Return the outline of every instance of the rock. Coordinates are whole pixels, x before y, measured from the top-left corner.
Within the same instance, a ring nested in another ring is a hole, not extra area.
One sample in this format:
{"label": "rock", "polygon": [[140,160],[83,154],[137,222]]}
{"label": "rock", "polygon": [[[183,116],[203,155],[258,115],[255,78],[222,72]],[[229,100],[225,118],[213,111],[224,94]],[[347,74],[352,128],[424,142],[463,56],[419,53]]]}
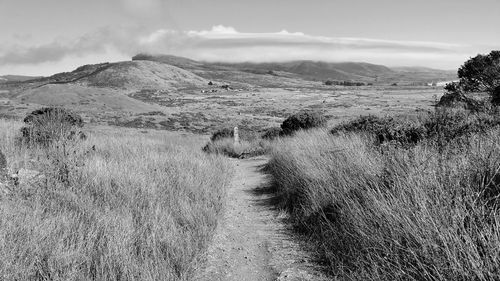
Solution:
{"label": "rock", "polygon": [[11,178],[14,183],[14,185],[27,186],[27,185],[32,186],[42,185],[46,178],[43,174],[38,171],[21,168],[17,173],[12,175]]}

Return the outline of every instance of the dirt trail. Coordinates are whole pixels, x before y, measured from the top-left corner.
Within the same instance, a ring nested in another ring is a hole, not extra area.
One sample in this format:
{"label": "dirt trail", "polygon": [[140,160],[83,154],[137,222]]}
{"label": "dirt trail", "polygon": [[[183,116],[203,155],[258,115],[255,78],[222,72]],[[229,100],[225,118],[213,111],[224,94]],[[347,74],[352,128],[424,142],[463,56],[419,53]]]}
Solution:
{"label": "dirt trail", "polygon": [[260,172],[260,168],[267,162],[266,158],[261,157],[243,160],[233,160],[236,171],[232,187],[228,192],[227,205],[224,216],[217,230],[213,241],[207,252],[205,268],[199,270],[194,280],[209,281],[216,280],[255,281],[278,280],[282,281],[309,280],[325,280],[314,267],[310,256],[302,250],[297,239],[293,238],[277,211],[273,210],[269,202],[272,196],[259,191],[268,184],[268,178]]}

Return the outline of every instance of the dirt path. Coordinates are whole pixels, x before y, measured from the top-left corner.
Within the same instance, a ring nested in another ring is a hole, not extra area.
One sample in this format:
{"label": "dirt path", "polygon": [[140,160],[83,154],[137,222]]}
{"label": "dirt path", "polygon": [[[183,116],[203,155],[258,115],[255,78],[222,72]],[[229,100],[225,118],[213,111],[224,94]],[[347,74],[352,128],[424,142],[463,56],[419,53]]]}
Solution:
{"label": "dirt path", "polygon": [[206,266],[197,273],[194,280],[210,281],[215,280],[255,281],[278,280],[326,280],[315,270],[310,257],[304,251],[283,222],[281,217],[268,203],[270,196],[257,191],[268,184],[268,178],[260,172],[260,168],[268,161],[265,157],[240,160],[233,160],[236,171],[232,187],[228,192],[227,204],[225,215],[216,232],[214,240],[208,250],[206,258]]}

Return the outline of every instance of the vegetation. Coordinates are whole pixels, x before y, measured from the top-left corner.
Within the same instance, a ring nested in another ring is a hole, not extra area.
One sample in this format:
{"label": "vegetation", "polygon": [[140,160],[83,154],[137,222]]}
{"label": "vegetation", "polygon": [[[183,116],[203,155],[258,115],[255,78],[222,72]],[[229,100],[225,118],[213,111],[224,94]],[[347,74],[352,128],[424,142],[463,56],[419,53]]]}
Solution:
{"label": "vegetation", "polygon": [[272,140],[283,135],[283,132],[281,128],[279,127],[272,127],[264,130],[264,132],[261,136],[262,139]]}
{"label": "vegetation", "polygon": [[169,137],[163,132],[153,132],[140,136],[134,131],[123,130],[91,133],[87,139],[70,141],[65,138],[55,140],[47,145],[30,146],[18,145],[16,141],[21,123],[0,120],[0,150],[6,154],[9,172],[26,169],[39,173],[37,177],[20,179],[16,186],[1,189],[0,197],[0,275],[6,280],[188,280],[200,254],[206,247],[212,235],[223,206],[225,191],[231,177],[231,169],[223,158],[191,150],[199,144],[179,137]]}
{"label": "vegetation", "polygon": [[[271,154],[272,158],[267,169],[274,179],[273,191],[276,195],[279,206],[288,212],[297,229],[311,236],[318,244],[318,250],[327,262],[332,274],[342,280],[495,280],[500,278],[500,268],[498,263],[500,230],[498,196],[500,188],[500,130],[496,129],[468,134],[468,138],[453,138],[446,144],[426,139],[410,147],[390,145],[374,147],[372,141],[364,135],[350,133],[333,135],[322,129],[296,133],[295,137],[276,140]],[[437,135],[447,135],[449,130],[442,131],[445,127],[437,124]]]}
{"label": "vegetation", "polygon": [[473,103],[478,103],[468,96],[468,94],[478,92],[485,92],[489,94],[493,105],[500,105],[500,100],[498,97],[498,93],[500,90],[500,51],[493,51],[486,55],[482,55],[480,54],[475,57],[468,60],[459,68],[458,73],[459,81],[448,84],[445,88],[447,93],[441,98],[440,104],[444,105],[448,105],[450,100],[458,100],[467,104],[470,110],[478,106]]}
{"label": "vegetation", "polygon": [[85,134],[80,129],[84,124],[82,118],[78,115],[62,108],[46,107],[32,112],[23,119],[26,126],[21,128],[22,137],[22,141],[28,144],[43,145],[48,145],[62,139],[86,138]]}
{"label": "vegetation", "polygon": [[334,85],[345,86],[365,86],[366,84],[362,82],[343,81],[340,81],[328,80],[323,83],[328,86]]}
{"label": "vegetation", "polygon": [[260,135],[254,132],[247,130],[240,130],[239,135],[239,142],[234,141],[234,129],[224,128],[213,133],[208,143],[204,146],[203,151],[207,153],[212,153],[226,155],[235,158],[243,158],[266,154],[269,150],[270,142],[279,137],[290,135],[299,130],[305,130],[326,125],[326,119],[321,113],[313,111],[301,111],[289,117],[281,124],[281,127],[272,127],[267,129]]}
{"label": "vegetation", "polygon": [[234,136],[234,129],[224,128],[222,129],[221,129],[212,134],[211,138],[209,139],[213,142],[221,139],[228,138],[233,138]]}
{"label": "vegetation", "polygon": [[281,128],[284,135],[290,135],[299,130],[305,130],[317,127],[325,126],[327,122],[326,118],[320,112],[314,111],[301,111],[289,117],[281,124]]}
{"label": "vegetation", "polygon": [[484,133],[491,129],[500,126],[500,116],[497,109],[493,109],[488,112],[475,113],[462,109],[437,108],[434,112],[430,112],[411,118],[407,116],[401,116],[393,117],[389,116],[383,117],[379,117],[370,115],[366,116],[361,116],[353,120],[339,124],[332,129],[331,133],[336,134],[349,132],[353,132],[367,134],[375,138],[375,144],[380,145],[388,142],[404,146],[409,145],[414,145],[421,141],[425,140],[429,142],[433,142],[440,147],[446,146],[450,142],[470,137],[474,133]]}
{"label": "vegetation", "polygon": [[234,138],[234,130],[225,128],[217,131],[211,135],[210,141],[203,148],[203,152],[224,155],[234,158],[244,158],[266,154],[268,152],[269,142],[263,139],[259,138],[258,134],[252,132],[247,130],[240,130],[239,135],[240,139],[238,143],[235,143]]}
{"label": "vegetation", "polygon": [[500,85],[500,51],[493,51],[486,55],[479,55],[466,61],[458,70],[459,84],[467,92],[478,92],[482,91],[492,93],[494,89]]}

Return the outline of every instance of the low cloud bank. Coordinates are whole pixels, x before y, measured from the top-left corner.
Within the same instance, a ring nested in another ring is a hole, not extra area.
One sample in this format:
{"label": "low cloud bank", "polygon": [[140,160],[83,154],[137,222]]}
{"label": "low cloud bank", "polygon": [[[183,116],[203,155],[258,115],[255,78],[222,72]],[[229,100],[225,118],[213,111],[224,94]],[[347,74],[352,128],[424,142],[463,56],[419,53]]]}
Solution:
{"label": "low cloud bank", "polygon": [[26,47],[12,46],[0,49],[0,64],[4,70],[7,66],[26,65],[42,65],[46,63],[54,63],[76,57],[98,56],[110,52],[118,56],[131,56],[142,51],[155,54],[169,54],[188,57],[193,59],[209,61],[234,62],[250,61],[255,62],[274,62],[294,60],[348,61],[362,61],[396,66],[415,65],[452,69],[458,66],[469,57],[475,55],[470,46],[431,42],[381,40],[361,38],[338,38],[313,36],[298,32],[283,31],[271,33],[251,33],[239,32],[235,28],[219,25],[209,30],[197,31],[182,31],[163,29],[147,32],[138,28],[105,28],[73,40],[57,41],[42,45]]}

